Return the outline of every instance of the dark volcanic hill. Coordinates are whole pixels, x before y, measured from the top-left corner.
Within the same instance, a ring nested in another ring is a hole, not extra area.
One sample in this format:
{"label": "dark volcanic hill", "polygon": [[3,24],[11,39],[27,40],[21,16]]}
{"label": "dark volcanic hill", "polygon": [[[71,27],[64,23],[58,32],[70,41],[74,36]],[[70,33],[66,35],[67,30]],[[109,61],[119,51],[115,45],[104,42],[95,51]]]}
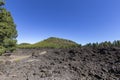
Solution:
{"label": "dark volcanic hill", "polygon": [[83,48],[65,49],[19,49],[10,56],[8,55],[4,55],[1,57],[0,58],[0,80],[120,80],[120,48],[119,48],[113,47],[115,48],[106,48],[108,49],[103,48],[97,49],[87,48]]}

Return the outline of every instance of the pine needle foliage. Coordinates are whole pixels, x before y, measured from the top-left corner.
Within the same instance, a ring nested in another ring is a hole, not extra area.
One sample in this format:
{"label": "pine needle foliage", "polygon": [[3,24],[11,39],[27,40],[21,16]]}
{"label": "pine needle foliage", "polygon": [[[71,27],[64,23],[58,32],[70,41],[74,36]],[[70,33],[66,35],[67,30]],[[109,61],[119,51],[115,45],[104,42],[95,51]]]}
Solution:
{"label": "pine needle foliage", "polygon": [[[13,51],[15,49],[17,40],[16,41],[17,33],[16,26],[10,12],[6,10],[5,6],[4,8],[5,2],[4,0],[0,0],[0,47],[1,45],[0,50],[1,50],[6,51]],[[0,52],[1,53],[3,52],[0,51]],[[3,50],[4,49],[6,50]]]}

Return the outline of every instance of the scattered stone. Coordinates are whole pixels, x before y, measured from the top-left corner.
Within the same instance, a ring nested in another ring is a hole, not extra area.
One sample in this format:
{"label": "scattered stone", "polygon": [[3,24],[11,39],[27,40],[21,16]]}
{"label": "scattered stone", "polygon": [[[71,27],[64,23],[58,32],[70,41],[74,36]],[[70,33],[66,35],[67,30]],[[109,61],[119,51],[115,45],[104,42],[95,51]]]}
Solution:
{"label": "scattered stone", "polygon": [[10,55],[6,54],[1,56],[0,59],[0,80],[120,80],[120,49],[118,48],[111,48],[107,49],[101,48],[102,49],[83,48],[76,48],[72,49],[18,49],[15,53]]}

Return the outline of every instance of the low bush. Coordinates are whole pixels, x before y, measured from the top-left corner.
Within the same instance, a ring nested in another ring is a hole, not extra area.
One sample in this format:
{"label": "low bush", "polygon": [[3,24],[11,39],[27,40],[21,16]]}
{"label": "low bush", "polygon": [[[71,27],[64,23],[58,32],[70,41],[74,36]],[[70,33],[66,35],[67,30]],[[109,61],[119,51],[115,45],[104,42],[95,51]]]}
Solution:
{"label": "low bush", "polygon": [[2,46],[0,46],[0,54],[1,56],[4,52],[5,54],[6,49]]}

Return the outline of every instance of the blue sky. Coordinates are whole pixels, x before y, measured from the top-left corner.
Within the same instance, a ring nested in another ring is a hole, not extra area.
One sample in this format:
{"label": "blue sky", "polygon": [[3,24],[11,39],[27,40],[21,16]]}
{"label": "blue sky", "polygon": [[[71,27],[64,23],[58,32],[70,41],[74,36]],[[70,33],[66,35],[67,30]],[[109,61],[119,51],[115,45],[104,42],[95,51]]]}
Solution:
{"label": "blue sky", "polygon": [[91,42],[97,42],[108,41],[119,40],[120,38],[120,0],[11,0],[6,0],[6,6],[5,6],[11,13],[17,26],[18,33],[19,35],[17,39],[18,39],[18,43],[26,42],[30,43],[34,43],[40,41],[49,37],[58,37],[72,40],[76,42],[81,44],[85,44]]}

